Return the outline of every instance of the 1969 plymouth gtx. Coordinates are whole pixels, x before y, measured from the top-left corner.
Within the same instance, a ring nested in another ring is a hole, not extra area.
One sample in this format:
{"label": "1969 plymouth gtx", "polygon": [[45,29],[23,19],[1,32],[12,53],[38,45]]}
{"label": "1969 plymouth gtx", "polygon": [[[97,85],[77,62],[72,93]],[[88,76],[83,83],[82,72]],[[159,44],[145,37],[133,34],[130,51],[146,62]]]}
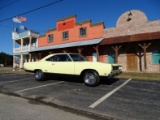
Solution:
{"label": "1969 plymouth gtx", "polygon": [[122,68],[121,65],[115,64],[111,64],[99,62],[94,62],[88,61],[82,56],[76,53],[59,53],[55,54],[51,54],[49,55],[37,62],[26,62],[24,65],[24,69],[27,71],[33,72],[35,73],[34,76],[37,81],[41,81],[44,80],[47,75],[47,73],[50,73],[56,75],[63,75],[74,76],[78,76],[84,81],[85,85],[90,86],[97,86],[100,82],[100,78],[102,77],[111,78],[121,73],[122,72]]}

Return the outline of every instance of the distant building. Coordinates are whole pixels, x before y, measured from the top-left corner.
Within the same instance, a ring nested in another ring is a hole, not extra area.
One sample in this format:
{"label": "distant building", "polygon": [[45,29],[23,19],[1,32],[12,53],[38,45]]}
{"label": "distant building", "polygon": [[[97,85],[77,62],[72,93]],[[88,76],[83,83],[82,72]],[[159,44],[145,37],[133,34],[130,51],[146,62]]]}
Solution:
{"label": "distant building", "polygon": [[[124,13],[120,16],[118,20],[115,28],[104,28],[104,22],[92,23],[91,24],[91,20],[87,20],[80,22],[76,22],[76,15],[71,16],[67,17],[57,20],[56,24],[56,28],[51,29],[47,30],[45,34],[40,36],[37,32],[29,31],[18,33],[13,32],[12,35],[14,43],[14,52],[14,56],[18,56],[21,58],[20,63],[20,68],[23,68],[23,61],[37,61],[49,54],[53,53],[62,52],[67,52],[71,53],[72,52],[81,54],[85,56],[88,60],[93,61],[97,61],[122,64],[124,71],[138,71],[159,72],[160,70],[160,20],[153,21],[149,21],[144,13],[140,11],[136,10],[131,10],[133,11],[128,11]],[[18,44],[18,48],[15,44]]]}

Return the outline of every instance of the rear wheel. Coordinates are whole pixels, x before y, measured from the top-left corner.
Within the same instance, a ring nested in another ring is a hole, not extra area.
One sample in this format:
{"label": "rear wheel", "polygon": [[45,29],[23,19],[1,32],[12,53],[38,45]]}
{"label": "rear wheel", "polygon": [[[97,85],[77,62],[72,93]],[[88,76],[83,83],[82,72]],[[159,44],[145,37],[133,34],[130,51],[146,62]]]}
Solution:
{"label": "rear wheel", "polygon": [[39,70],[36,70],[34,76],[37,81],[43,81],[45,78],[45,73],[44,75],[43,71]]}
{"label": "rear wheel", "polygon": [[97,72],[92,70],[88,70],[90,71],[86,71],[83,75],[83,80],[85,84],[85,85],[93,87],[94,86],[95,86],[99,85],[100,81],[100,80],[99,76]]}

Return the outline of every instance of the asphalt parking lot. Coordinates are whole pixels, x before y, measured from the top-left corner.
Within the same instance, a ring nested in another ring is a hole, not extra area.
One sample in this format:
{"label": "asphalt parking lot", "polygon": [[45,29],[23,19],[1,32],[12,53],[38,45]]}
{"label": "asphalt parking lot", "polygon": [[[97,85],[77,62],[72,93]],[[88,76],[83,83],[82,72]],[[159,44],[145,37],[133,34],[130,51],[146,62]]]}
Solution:
{"label": "asphalt parking lot", "polygon": [[99,86],[95,87],[88,87],[84,85],[81,81],[66,79],[48,79],[47,81],[39,82],[34,80],[33,74],[0,74],[0,91],[3,93],[21,96],[21,97],[34,99],[38,101],[42,101],[48,103],[53,103],[54,105],[61,106],[75,110],[77,110],[95,114],[101,116],[118,119],[125,120],[160,120],[160,81],[154,80],[136,80],[131,78],[129,79],[112,79],[109,81],[103,81]]}

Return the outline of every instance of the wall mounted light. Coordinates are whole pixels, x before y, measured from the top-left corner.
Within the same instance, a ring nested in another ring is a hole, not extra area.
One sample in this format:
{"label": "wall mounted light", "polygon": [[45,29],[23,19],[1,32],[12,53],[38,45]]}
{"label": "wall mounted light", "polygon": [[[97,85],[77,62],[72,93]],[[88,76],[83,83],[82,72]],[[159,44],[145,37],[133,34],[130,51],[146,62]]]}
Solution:
{"label": "wall mounted light", "polygon": [[131,11],[129,11],[128,16],[128,17],[127,21],[131,21],[132,20],[131,16],[133,15]]}

